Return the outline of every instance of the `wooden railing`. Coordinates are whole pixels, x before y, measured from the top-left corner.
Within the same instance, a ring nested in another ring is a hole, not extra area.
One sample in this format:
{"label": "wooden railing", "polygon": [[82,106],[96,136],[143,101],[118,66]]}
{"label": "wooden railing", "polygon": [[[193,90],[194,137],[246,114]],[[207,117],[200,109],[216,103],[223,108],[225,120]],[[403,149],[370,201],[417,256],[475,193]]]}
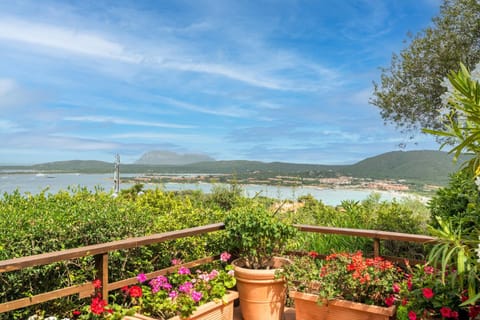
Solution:
{"label": "wooden railing", "polygon": [[[112,251],[135,248],[181,238],[205,234],[225,229],[224,223],[217,223],[208,225],[147,236],[128,239],[71,249],[0,261],[0,273],[24,269],[30,267],[39,266],[67,260],[90,256],[94,256],[97,278],[102,281],[102,297],[108,297],[108,292],[137,282],[136,277],[108,283],[108,254]],[[325,227],[306,225],[295,225],[300,231],[309,232],[372,238],[374,242],[374,255],[378,256],[380,252],[380,240],[389,240],[422,243],[434,243],[436,239],[428,236],[383,231]],[[29,297],[6,302],[0,304],[0,313],[11,311],[63,297],[78,294],[80,298],[88,297],[93,291],[92,283],[86,283],[44,293]],[[183,264],[187,267],[193,267],[213,261],[214,257],[207,257]],[[165,274],[174,268],[170,267],[165,269],[155,271],[147,274],[148,279]]]}
{"label": "wooden railing", "polygon": [[365,237],[373,239],[373,256],[380,256],[380,240],[387,240],[407,242],[413,242],[425,244],[426,243],[436,243],[436,238],[424,235],[408,234],[404,233],[373,230],[328,227],[305,225],[295,225],[300,231],[327,234],[331,234],[348,236]]}

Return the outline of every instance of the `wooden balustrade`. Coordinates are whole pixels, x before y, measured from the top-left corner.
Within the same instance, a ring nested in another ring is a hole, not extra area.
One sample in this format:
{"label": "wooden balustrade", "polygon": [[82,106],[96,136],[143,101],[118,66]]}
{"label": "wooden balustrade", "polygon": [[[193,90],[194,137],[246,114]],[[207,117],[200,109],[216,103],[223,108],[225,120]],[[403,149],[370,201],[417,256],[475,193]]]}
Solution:
{"label": "wooden balustrade", "polygon": [[[108,281],[108,254],[113,251],[135,248],[181,238],[205,234],[225,229],[224,223],[217,223],[208,225],[146,236],[133,238],[77,248],[0,261],[0,273],[24,269],[30,267],[45,265],[57,262],[89,256],[94,257],[97,276],[103,283],[102,291],[103,297],[108,297],[108,292],[137,282],[136,278],[125,279],[110,283]],[[421,243],[433,243],[437,240],[430,236],[381,231],[302,225],[295,225],[301,232],[309,232],[372,238],[374,242],[374,255],[378,256],[380,252],[380,240],[386,240],[401,241]],[[80,298],[88,297],[93,291],[92,283],[86,283],[56,290],[29,297],[6,302],[0,304],[0,313],[14,310],[41,303],[63,297],[78,294]],[[183,264],[187,267],[193,267],[213,261],[214,257],[207,257]],[[150,278],[164,274],[174,269],[171,267],[146,274]]]}
{"label": "wooden balustrade", "polygon": [[305,225],[295,225],[300,231],[307,232],[312,232],[326,234],[331,234],[348,236],[365,237],[373,239],[373,244],[374,256],[380,256],[380,240],[389,240],[407,242],[414,242],[423,244],[436,242],[436,238],[424,235],[408,234],[404,233],[384,231],[344,228],[329,227]]}

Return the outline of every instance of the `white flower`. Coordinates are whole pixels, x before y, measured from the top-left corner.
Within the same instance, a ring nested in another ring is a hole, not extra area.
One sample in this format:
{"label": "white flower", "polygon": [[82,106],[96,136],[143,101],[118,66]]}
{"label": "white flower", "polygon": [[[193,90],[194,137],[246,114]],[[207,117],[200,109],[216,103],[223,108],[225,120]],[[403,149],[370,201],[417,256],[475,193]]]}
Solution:
{"label": "white flower", "polygon": [[[479,241],[477,248],[475,250],[477,254],[478,259],[477,260],[478,263],[480,263],[480,243]],[[479,235],[479,239],[480,241],[480,237]]]}

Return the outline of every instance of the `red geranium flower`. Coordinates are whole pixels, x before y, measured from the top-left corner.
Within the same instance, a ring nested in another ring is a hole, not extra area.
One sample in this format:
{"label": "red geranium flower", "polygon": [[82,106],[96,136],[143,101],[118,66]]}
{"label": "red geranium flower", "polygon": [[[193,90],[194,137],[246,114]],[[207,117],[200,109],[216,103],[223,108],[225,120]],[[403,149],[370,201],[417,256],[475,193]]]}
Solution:
{"label": "red geranium flower", "polygon": [[97,289],[101,288],[102,284],[101,286],[101,280],[99,279],[94,279],[92,283],[95,289]]}
{"label": "red geranium flower", "polygon": [[409,320],[416,320],[417,318],[417,314],[413,311],[409,311],[408,316]]}
{"label": "red geranium flower", "polygon": [[93,298],[92,299],[91,306],[90,306],[92,313],[99,315],[106,311],[105,308],[106,305],[107,307],[107,302],[100,297],[98,296]]}
{"label": "red geranium flower", "polygon": [[129,288],[129,293],[131,297],[141,297],[143,292],[142,293],[142,288],[138,286],[133,286]]}
{"label": "red geranium flower", "polygon": [[451,317],[452,315],[452,310],[450,308],[446,307],[442,307],[440,310],[440,312],[442,316],[442,317],[447,318]]}
{"label": "red geranium flower", "polygon": [[392,295],[391,295],[385,299],[385,303],[388,307],[392,306],[395,302],[395,297]]}
{"label": "red geranium flower", "polygon": [[430,288],[425,288],[423,289],[422,290],[423,295],[426,299],[430,299],[433,298],[434,294],[433,290]]}

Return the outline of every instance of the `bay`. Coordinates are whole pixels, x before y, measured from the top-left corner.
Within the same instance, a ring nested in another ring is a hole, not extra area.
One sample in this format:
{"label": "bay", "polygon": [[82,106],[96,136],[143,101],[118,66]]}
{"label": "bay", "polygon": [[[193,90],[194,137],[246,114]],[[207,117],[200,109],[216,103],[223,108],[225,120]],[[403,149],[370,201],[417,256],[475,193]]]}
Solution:
{"label": "bay", "polygon": [[[73,188],[84,187],[91,191],[98,189],[108,192],[113,192],[113,174],[81,174],[69,173],[55,174],[29,173],[13,174],[3,171],[0,175],[0,194],[11,193],[17,190],[22,194],[37,194],[43,191],[54,194],[61,190],[68,190]],[[407,193],[380,191],[361,189],[325,189],[308,186],[297,187],[262,185],[241,185],[246,197],[252,197],[258,195],[283,200],[289,200],[296,201],[300,196],[310,195],[328,205],[339,205],[342,201],[347,200],[360,201],[365,199],[374,192],[380,194],[381,200],[390,201],[394,199],[399,200],[406,197],[415,198],[415,196]],[[159,188],[168,191],[200,190],[205,193],[210,193],[215,184],[209,183],[173,183],[155,184],[145,184],[145,189],[150,189]],[[132,184],[121,183],[121,189],[126,189],[132,186]],[[122,174],[122,177],[131,177],[138,176],[137,174]]]}

